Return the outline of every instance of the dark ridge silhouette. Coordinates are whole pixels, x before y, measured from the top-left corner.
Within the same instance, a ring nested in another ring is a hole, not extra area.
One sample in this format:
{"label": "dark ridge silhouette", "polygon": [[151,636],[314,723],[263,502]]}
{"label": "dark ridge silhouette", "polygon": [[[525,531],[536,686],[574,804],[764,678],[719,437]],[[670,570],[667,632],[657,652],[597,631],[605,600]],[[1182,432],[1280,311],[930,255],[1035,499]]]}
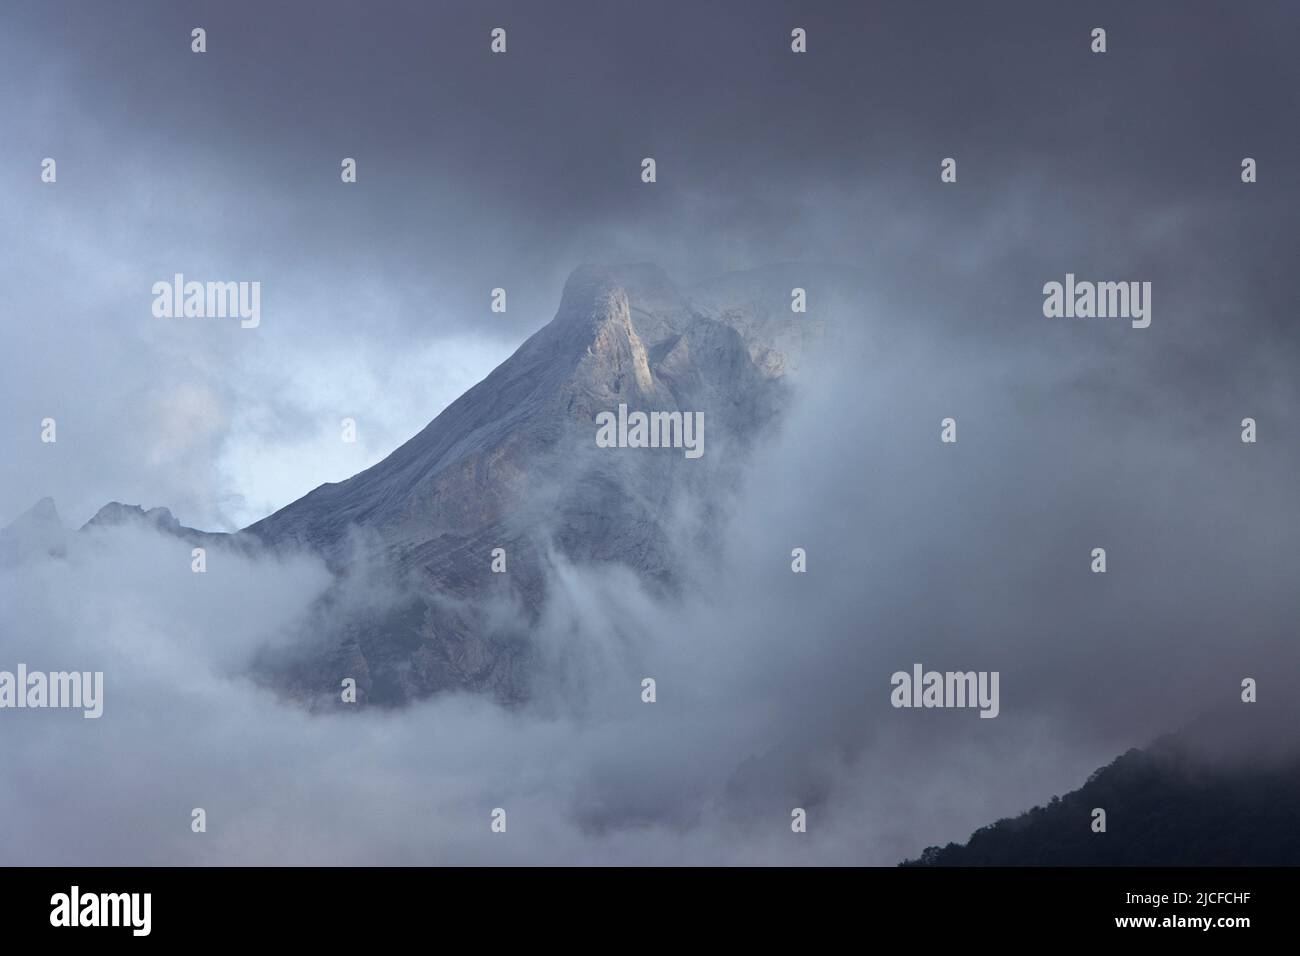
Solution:
{"label": "dark ridge silhouette", "polygon": [[[1295,716],[1289,705],[1266,709],[1257,704],[1238,704],[1234,712],[1218,713],[1179,733],[1163,737],[1145,749],[1133,749],[1093,773],[1081,788],[1010,819],[1004,819],[975,831],[965,845],[929,846],[918,859],[904,861],[901,866],[1300,866],[1300,755],[1294,747]],[[1106,811],[1106,831],[1100,834],[1092,829],[1094,808]]]}

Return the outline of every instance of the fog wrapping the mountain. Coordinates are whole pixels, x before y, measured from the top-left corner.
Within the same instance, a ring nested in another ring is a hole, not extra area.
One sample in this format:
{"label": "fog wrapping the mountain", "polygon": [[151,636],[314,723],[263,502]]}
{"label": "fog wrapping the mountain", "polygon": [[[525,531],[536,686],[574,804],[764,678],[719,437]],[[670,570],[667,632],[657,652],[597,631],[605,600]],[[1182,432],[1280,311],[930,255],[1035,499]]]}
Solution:
{"label": "fog wrapping the mountain", "polygon": [[[9,855],[15,862],[861,862],[887,864],[1078,784],[1095,765],[1236,695],[1236,672],[1287,675],[1295,566],[1285,562],[1292,461],[1279,458],[1272,486],[1255,466],[1225,464],[1209,479],[1196,464],[1211,454],[1196,437],[1165,442],[1154,461],[1143,427],[1036,386],[1008,396],[998,361],[941,363],[909,333],[894,336],[886,351],[855,341],[838,368],[803,382],[777,438],[755,455],[747,480],[731,501],[718,555],[679,541],[687,586],[680,601],[663,601],[619,567],[552,565],[552,592],[535,635],[539,672],[533,699],[513,710],[472,695],[447,695],[399,709],[310,715],[240,676],[256,649],[285,640],[329,581],[319,560],[220,557],[203,576],[189,572],[187,543],[132,527],[75,536],[65,558],[27,563],[4,574],[3,625],[11,655],[32,665],[104,670],[105,717],[91,722],[74,713],[18,712],[3,740]],[[919,661],[938,668],[1001,670],[1002,714],[989,722],[968,711],[902,711],[888,706],[889,674]],[[979,410],[953,449],[937,442],[936,372]],[[1098,578],[1079,571],[1098,535],[1133,568]],[[486,826],[493,807],[509,812],[509,839],[496,842]],[[1278,555],[1277,577],[1259,575],[1253,556],[1262,545]],[[789,809],[810,809],[808,841],[789,833]],[[194,836],[185,823],[191,806],[208,810],[210,832]],[[641,677],[656,677],[659,701],[648,707],[638,698]],[[808,550],[809,573],[789,574],[790,547]],[[1175,436],[1188,424],[1176,417],[1160,429]]]}
{"label": "fog wrapping the mountain", "polygon": [[[1241,678],[1256,677],[1262,697],[1292,694],[1297,678],[1300,332],[1294,317],[1295,126],[1261,121],[1293,106],[1295,11],[1264,3],[1248,25],[1221,11],[1179,20],[1168,4],[1100,6],[1115,45],[1105,75],[1086,59],[1087,19],[1025,3],[994,14],[934,3],[926,18],[892,9],[846,16],[763,2],[663,15],[574,4],[598,43],[576,37],[524,4],[499,6],[513,44],[501,71],[479,62],[490,18],[401,4],[366,6],[375,47],[348,44],[356,13],[290,14],[241,4],[132,6],[114,32],[91,4],[55,25],[34,4],[6,10],[0,72],[11,133],[0,151],[4,190],[3,524],[52,495],[66,533],[41,524],[0,567],[0,667],[105,672],[103,717],[66,710],[6,710],[0,717],[0,862],[24,864],[892,863],[1073,788],[1120,752],[1239,701]],[[191,573],[189,540],[134,524],[74,531],[110,500],[171,508],[184,526],[232,532],[381,461],[553,319],[569,274],[592,263],[656,262],[700,309],[732,287],[806,288],[819,346],[782,379],[780,414],[739,443],[707,416],[705,458],[664,464],[665,473],[703,465],[660,519],[671,586],[613,560],[575,560],[550,502],[583,485],[591,460],[634,453],[590,448],[529,473],[529,511],[511,512],[539,549],[508,572],[542,582],[535,609],[508,593],[476,596],[476,620],[527,645],[518,701],[453,688],[396,707],[309,708],[267,684],[257,662],[333,645],[337,621],[400,611],[414,586],[356,563],[344,585],[312,550],[210,547],[207,572]],[[260,279],[266,288],[261,327],[171,323],[149,316],[149,285],[180,270],[200,278]],[[1000,715],[890,707],[891,673],[925,668],[1001,672]],[[1066,277],[1151,281],[1153,323],[1044,318],[1042,286]],[[1295,728],[1260,719],[1236,745],[1289,743]],[[201,77],[187,57],[191,18],[215,38]],[[809,27],[811,54],[797,67],[784,60],[792,17]],[[359,194],[338,194],[338,157],[360,154]],[[1238,181],[1244,155],[1261,156],[1260,183]],[[36,163],[58,156],[58,186],[40,184]],[[653,188],[635,178],[643,155],[661,161]],[[940,187],[939,159],[960,160],[959,183]],[[120,57],[137,64],[121,89],[106,83]],[[357,446],[336,439],[344,415],[360,420]],[[59,418],[58,445],[38,441],[43,416]],[[489,289],[509,289],[508,313],[488,312]],[[1088,573],[1092,548],[1107,548],[1107,574]],[[808,833],[791,833],[791,808],[808,809]],[[1259,422],[1258,444],[1240,442],[1245,416]],[[940,443],[940,420],[953,416],[959,441]],[[807,550],[808,573],[790,573],[794,547]],[[496,807],[509,813],[507,835],[488,829]],[[190,832],[193,807],[207,810],[207,833]],[[657,702],[641,702],[642,678],[657,680]]]}

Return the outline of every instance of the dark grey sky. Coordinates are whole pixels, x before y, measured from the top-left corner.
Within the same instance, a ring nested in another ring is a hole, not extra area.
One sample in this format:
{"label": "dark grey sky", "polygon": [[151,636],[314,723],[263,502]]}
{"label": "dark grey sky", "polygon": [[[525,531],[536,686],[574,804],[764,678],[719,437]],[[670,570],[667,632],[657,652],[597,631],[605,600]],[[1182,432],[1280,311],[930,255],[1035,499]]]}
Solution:
{"label": "dark grey sky", "polygon": [[[109,499],[170,507],[190,526],[233,529],[381,459],[553,315],[564,278],[581,261],[655,260],[681,283],[775,262],[830,262],[859,269],[870,293],[833,316],[848,328],[841,364],[801,398],[784,437],[757,462],[728,544],[732,558],[703,607],[659,608],[611,571],[575,577],[538,639],[588,641],[591,661],[623,660],[612,636],[563,627],[611,606],[646,629],[588,714],[515,718],[480,702],[443,698],[399,720],[311,721],[223,677],[325,586],[318,566],[236,567],[201,591],[158,541],[87,543],[87,558],[1,580],[4,632],[19,660],[57,646],[77,660],[118,666],[102,740],[44,725],[4,742],[7,765],[39,767],[55,793],[100,792],[96,809],[56,806],[14,854],[30,861],[294,861],[787,860],[787,823],[737,839],[717,792],[767,795],[757,814],[787,814],[788,798],[821,802],[806,861],[889,862],[1076,785],[1097,764],[1201,712],[1252,671],[1294,688],[1300,331],[1296,314],[1300,6],[1287,2],[499,3],[7,3],[0,15],[0,447],[0,525],[46,494],[78,525]],[[913,663],[1003,670],[1003,716],[995,722],[898,713],[885,706],[887,673]],[[262,281],[262,326],[162,322],[150,316],[151,285],[179,271],[193,278]],[[1153,325],[1044,319],[1041,288],[1065,275],[1153,283]],[[188,806],[195,789],[238,822],[196,849],[156,841],[158,807]],[[630,719],[616,689],[653,665],[681,706],[650,730]],[[475,808],[509,799],[526,836],[484,856]],[[1080,574],[1080,556],[1102,541],[1112,553],[1109,578]],[[31,794],[0,787],[8,818],[38,820]],[[807,543],[818,574],[783,573],[794,539]],[[140,742],[147,738],[189,774],[161,773]],[[937,421],[957,414],[962,443],[939,447]],[[338,442],[342,416],[358,418],[358,445]],[[1260,421],[1259,445],[1237,440],[1245,415]],[[492,27],[508,29],[509,53],[488,54]],[[789,53],[791,27],[808,29],[809,54]],[[341,157],[358,158],[359,183],[339,183]],[[43,417],[59,420],[57,446],[38,442]],[[638,817],[668,830],[600,831]],[[488,311],[493,286],[508,288],[509,313]],[[191,27],[208,29],[208,54],[189,52]],[[639,183],[641,157],[657,158],[658,183]],[[58,159],[58,184],[39,182],[42,157]],[[1094,26],[1108,30],[1109,53],[1088,52]],[[1259,161],[1259,183],[1240,183],[1242,157]],[[957,184],[938,182],[945,156],[959,160]],[[392,813],[354,822],[378,797]]]}
{"label": "dark grey sky", "polygon": [[[1035,322],[1042,283],[1067,272],[1156,283],[1157,330],[1122,349],[1160,348],[1153,390],[1220,377],[1259,382],[1255,361],[1294,351],[1295,179],[1297,89],[1295,5],[1203,3],[1089,4],[1087,11],[1040,3],[384,3],[6,3],[1,43],[0,237],[7,294],[3,442],[15,452],[0,511],[11,516],[48,492],[79,522],[109,497],[173,506],[190,524],[233,528],[380,457],[424,423],[552,315],[563,279],[579,261],[656,260],[683,284],[723,271],[789,260],[838,262],[863,269],[900,320],[959,337],[1071,335]],[[263,282],[263,329],[235,336],[229,327],[160,326],[147,311],[151,283],[175,273]],[[354,458],[340,459],[333,433],[345,413],[364,422]],[[47,414],[65,429],[58,460],[29,438]],[[511,295],[507,316],[488,313],[486,291],[500,285]],[[343,155],[359,159],[359,183],[345,189],[337,176]],[[943,156],[958,158],[959,184],[942,187],[936,167]],[[1246,154],[1260,161],[1260,183],[1243,187],[1237,169]],[[660,182],[646,188],[637,179],[645,155],[657,158]],[[487,53],[491,27],[508,29],[509,53]],[[792,26],[808,30],[809,54],[789,53]],[[1106,27],[1110,52],[1090,54],[1088,32]],[[43,156],[59,161],[57,186],[37,178]],[[189,30],[207,28],[209,53],[190,53]]]}

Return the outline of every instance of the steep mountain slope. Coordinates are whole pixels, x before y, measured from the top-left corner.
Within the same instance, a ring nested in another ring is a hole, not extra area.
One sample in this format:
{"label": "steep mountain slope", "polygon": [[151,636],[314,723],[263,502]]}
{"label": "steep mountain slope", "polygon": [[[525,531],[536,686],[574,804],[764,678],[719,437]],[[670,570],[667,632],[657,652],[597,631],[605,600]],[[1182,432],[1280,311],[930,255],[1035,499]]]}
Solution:
{"label": "steep mountain slope", "polygon": [[[747,449],[777,415],[787,394],[783,376],[817,335],[790,307],[785,281],[712,288],[700,304],[683,295],[657,266],[581,267],[567,281],[556,317],[499,367],[382,462],[341,483],[324,485],[242,532],[274,549],[307,548],[320,552],[341,579],[314,625],[333,645],[261,662],[277,683],[306,698],[336,696],[341,676],[354,676],[369,702],[396,703],[446,688],[486,689],[509,701],[527,695],[528,634],[545,598],[548,555],[576,562],[619,562],[665,593],[676,588],[673,541],[685,532],[707,547],[707,529],[737,478]],[[597,448],[596,416],[624,404],[631,410],[704,413],[705,454],[689,460],[679,448]],[[675,525],[686,501],[696,523],[683,533]],[[492,572],[494,548],[504,550],[507,573]],[[380,605],[353,597],[378,590],[391,595]]]}
{"label": "steep mountain slope", "polygon": [[758,395],[764,382],[734,327],[693,312],[662,271],[652,265],[619,268],[583,267],[568,280],[556,318],[523,344],[517,352],[384,461],[343,482],[326,484],[245,530],[268,542],[302,542],[331,555],[341,546],[350,527],[375,528],[389,548],[425,543],[441,534],[470,534],[502,520],[508,509],[518,504],[530,482],[522,467],[555,447],[577,425],[593,425],[595,414],[624,402],[633,407],[663,409],[702,408],[706,403],[723,416],[722,428],[744,430],[761,414]]}

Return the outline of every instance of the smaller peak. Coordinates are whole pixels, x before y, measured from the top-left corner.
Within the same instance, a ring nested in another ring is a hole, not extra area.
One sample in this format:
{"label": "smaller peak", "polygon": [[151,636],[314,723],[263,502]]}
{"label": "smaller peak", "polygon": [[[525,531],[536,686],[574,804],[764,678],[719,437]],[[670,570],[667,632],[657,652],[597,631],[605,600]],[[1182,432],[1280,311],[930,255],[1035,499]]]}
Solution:
{"label": "smaller peak", "polygon": [[45,519],[59,519],[59,515],[53,498],[48,496],[44,496],[29,509],[28,514]]}
{"label": "smaller peak", "polygon": [[8,567],[37,555],[61,556],[65,553],[66,533],[52,499],[46,496],[0,531],[0,567]]}
{"label": "smaller peak", "polygon": [[143,508],[137,505],[129,505],[116,501],[111,501],[100,508],[90,520],[82,527],[119,524],[134,517],[143,517],[144,513]]}
{"label": "smaller peak", "polygon": [[166,507],[156,507],[146,511],[142,506],[125,504],[114,500],[103,507],[82,527],[115,526],[134,521],[142,521],[170,531],[179,527],[179,522]]}
{"label": "smaller peak", "polygon": [[46,496],[42,498],[19,516],[6,528],[15,529],[25,526],[40,525],[49,525],[62,526],[61,518],[51,497]]}

